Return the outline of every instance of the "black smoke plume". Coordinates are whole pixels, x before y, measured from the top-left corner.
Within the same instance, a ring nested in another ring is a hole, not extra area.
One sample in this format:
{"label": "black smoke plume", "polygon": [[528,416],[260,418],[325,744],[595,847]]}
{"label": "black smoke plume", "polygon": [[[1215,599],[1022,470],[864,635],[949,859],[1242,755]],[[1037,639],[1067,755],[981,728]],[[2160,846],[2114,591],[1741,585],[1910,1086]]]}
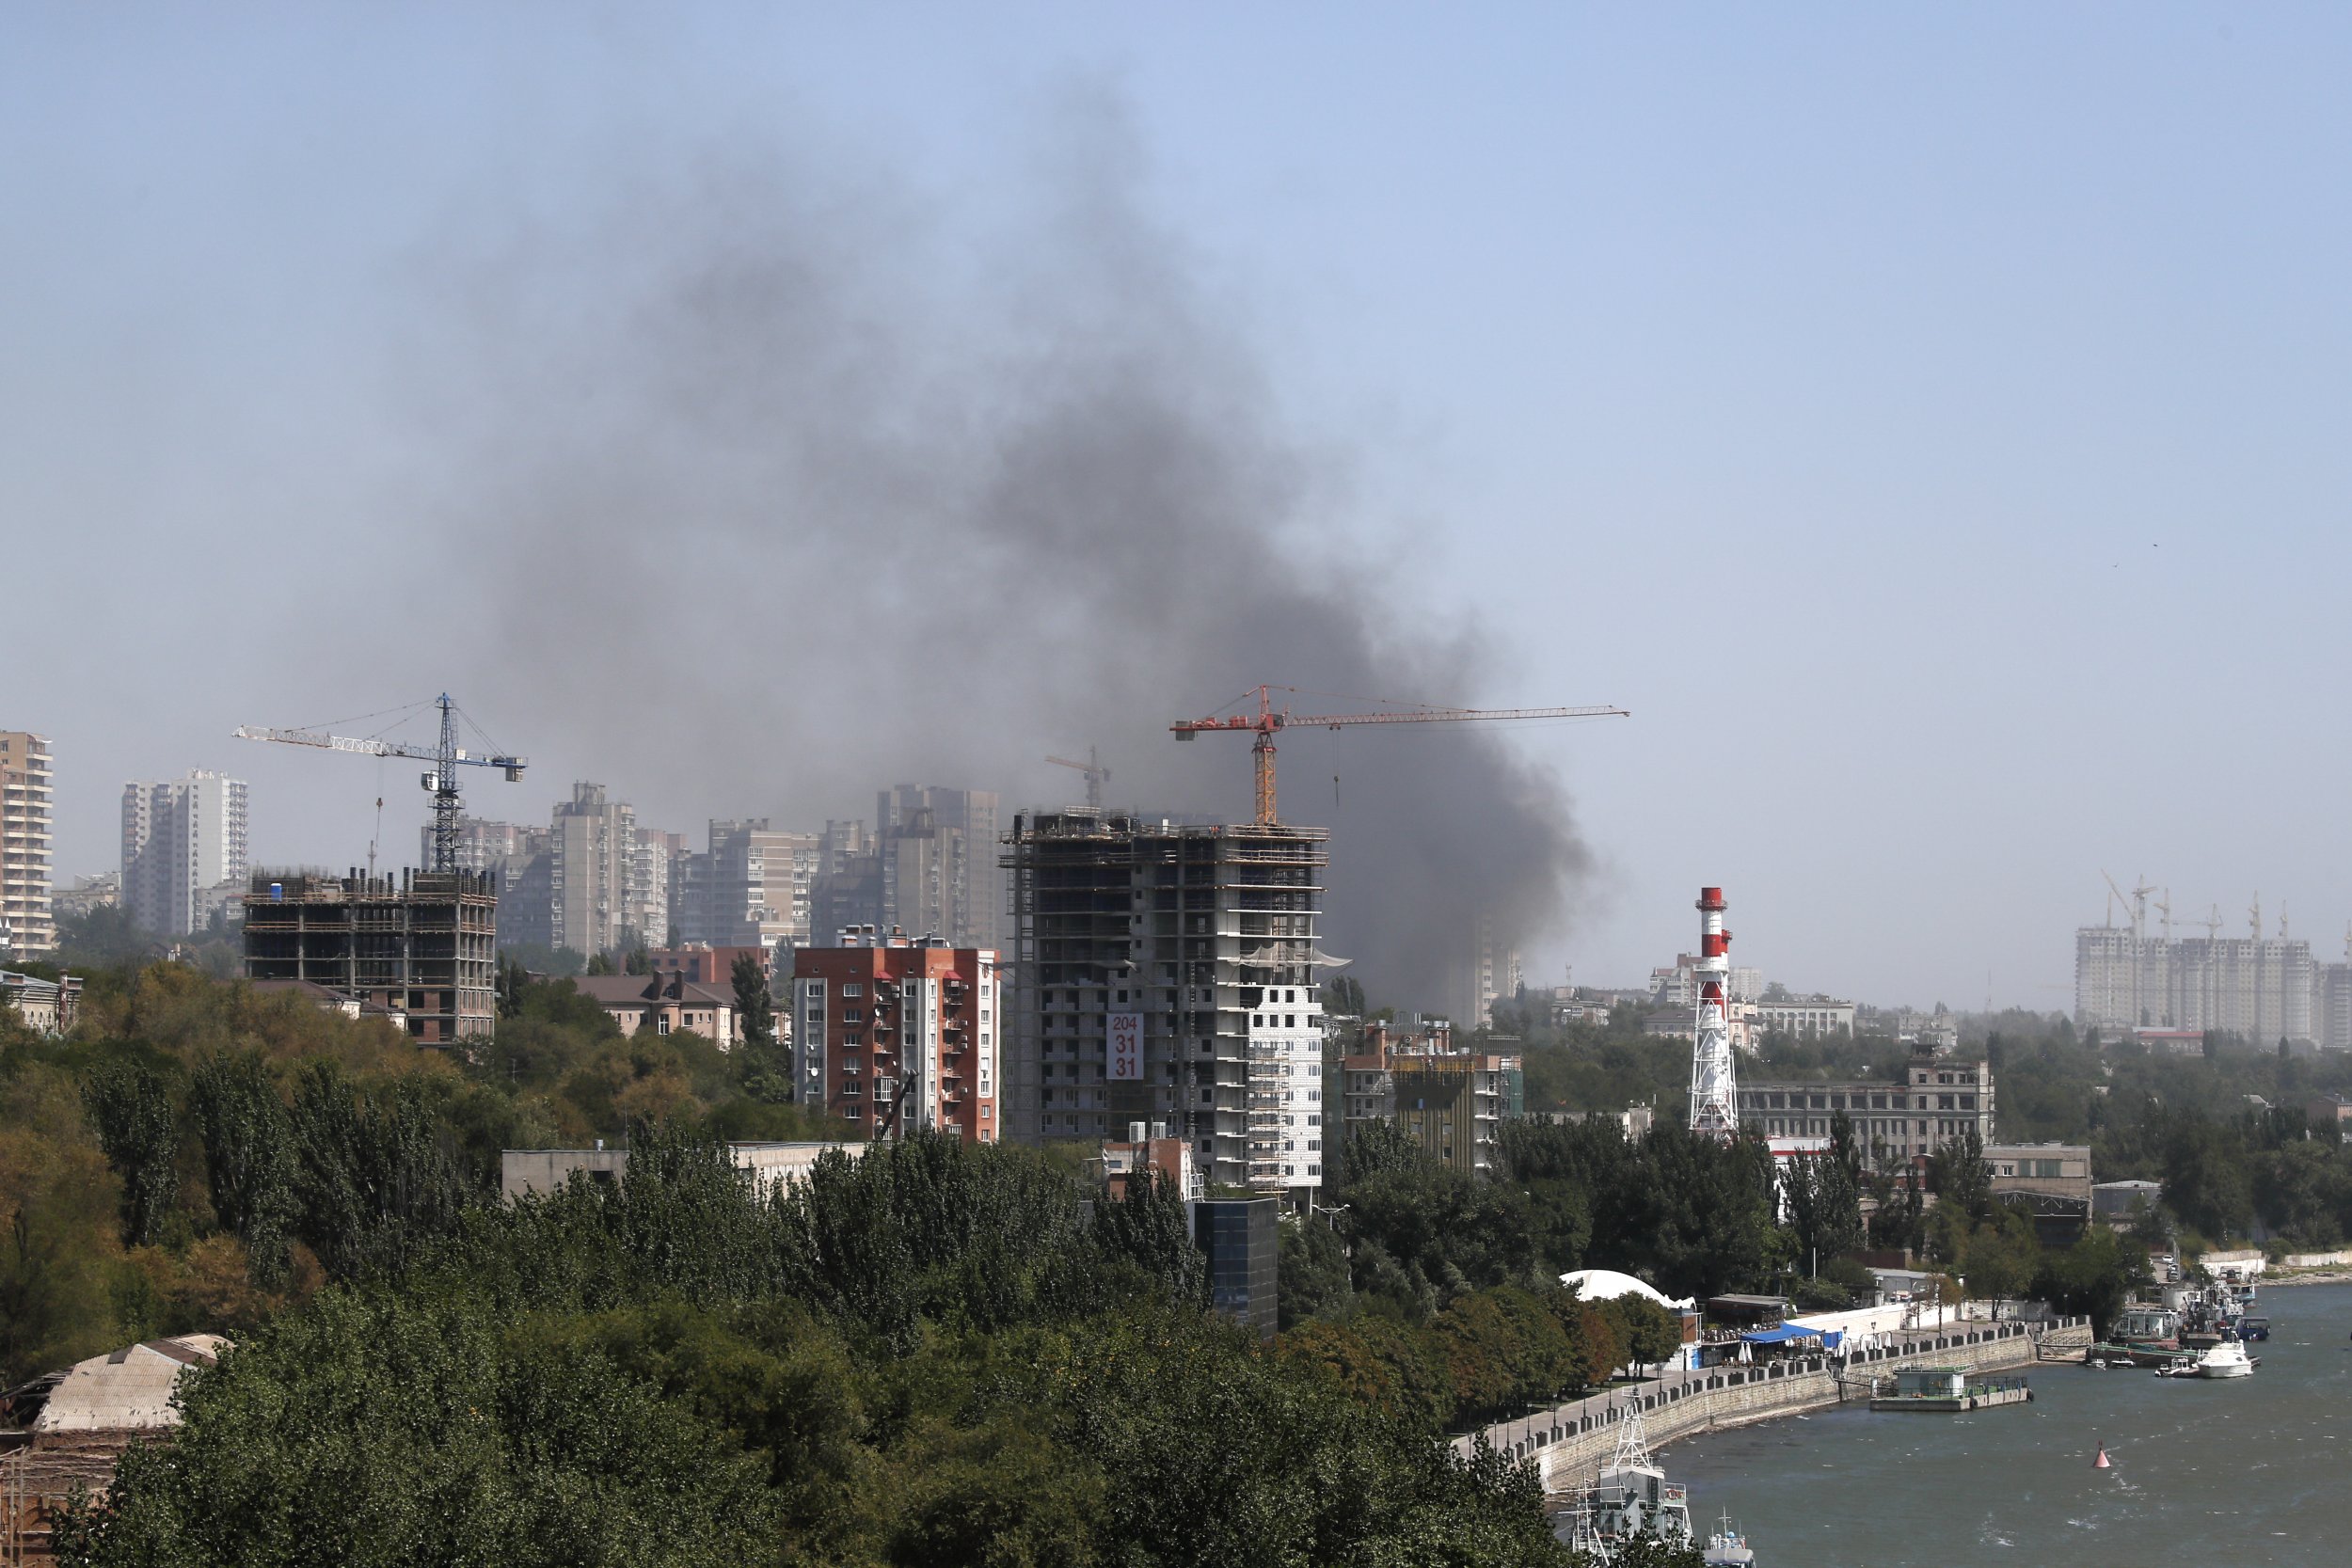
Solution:
{"label": "black smoke plume", "polygon": [[[908,780],[1004,790],[1007,809],[1078,799],[1081,781],[1040,762],[1095,744],[1114,768],[1113,802],[1247,819],[1251,796],[1246,736],[1174,743],[1168,721],[1210,712],[1263,680],[1301,688],[1300,711],[1354,710],[1364,699],[1573,701],[1540,665],[1495,680],[1495,661],[1464,618],[1421,594],[1408,559],[1372,556],[1350,511],[1345,453],[1288,431],[1265,366],[1209,268],[1144,210],[1136,140],[1118,108],[1092,103],[1061,118],[1024,221],[982,243],[900,188],[759,152],[656,160],[612,179],[592,220],[502,224],[497,242],[446,245],[437,266],[454,328],[420,341],[414,384],[450,467],[433,478],[457,567],[482,588],[480,610],[451,628],[491,673],[480,699],[507,739],[584,759],[646,819],[695,833],[704,816],[771,815],[781,827],[870,812],[875,787]],[[1352,958],[1374,1001],[1434,1008],[1480,914],[1524,940],[1561,922],[1587,861],[1562,785],[1485,725],[1293,732],[1282,746],[1284,819],[1334,828],[1325,948]]]}

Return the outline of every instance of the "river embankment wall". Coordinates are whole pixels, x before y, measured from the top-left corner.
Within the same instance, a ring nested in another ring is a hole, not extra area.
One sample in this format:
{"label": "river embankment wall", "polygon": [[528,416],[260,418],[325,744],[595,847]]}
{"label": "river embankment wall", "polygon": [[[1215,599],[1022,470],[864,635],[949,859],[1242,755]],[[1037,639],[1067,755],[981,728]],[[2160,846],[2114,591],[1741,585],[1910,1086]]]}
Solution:
{"label": "river embankment wall", "polygon": [[[1683,1372],[1592,1395],[1484,1429],[1483,1436],[1498,1453],[1537,1465],[1548,1492],[1565,1492],[1586,1481],[1614,1449],[1628,1413],[1638,1408],[1652,1449],[1693,1433],[1795,1414],[1838,1402],[1842,1385],[1845,1398],[1867,1398],[1867,1380],[1901,1365],[1929,1362],[1980,1370],[2034,1361],[2043,1334],[2081,1326],[2081,1319],[2053,1323],[1954,1324],[1948,1331],[1907,1336],[1903,1342],[1846,1357],[1811,1356]],[[1468,1454],[1477,1439],[1468,1436],[1454,1440],[1457,1450]]]}

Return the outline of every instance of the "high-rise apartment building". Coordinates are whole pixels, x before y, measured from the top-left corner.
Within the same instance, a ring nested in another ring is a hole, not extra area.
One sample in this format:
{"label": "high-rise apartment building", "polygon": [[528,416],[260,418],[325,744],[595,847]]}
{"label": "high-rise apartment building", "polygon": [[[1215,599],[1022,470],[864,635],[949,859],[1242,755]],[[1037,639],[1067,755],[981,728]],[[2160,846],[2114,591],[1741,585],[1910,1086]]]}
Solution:
{"label": "high-rise apartment building", "polygon": [[135,924],[152,934],[176,938],[202,928],[212,908],[242,895],[247,871],[248,784],[213,772],[193,770],[181,779],[125,784],[120,814],[121,900]]}
{"label": "high-rise apartment building", "polygon": [[677,920],[671,900],[677,862],[688,854],[685,835],[643,827],[635,829],[631,844],[624,924],[649,946],[666,946]]}
{"label": "high-rise apartment building", "polygon": [[[609,952],[644,934],[629,925],[636,841],[635,815],[629,803],[609,800],[603,785],[577,782],[572,800],[555,805],[551,829],[550,906],[552,944],[591,956]],[[655,945],[666,936],[666,931],[648,934]]]}
{"label": "high-rise apartment building", "polygon": [[2147,936],[2130,927],[2080,927],[2076,934],[2075,1023],[2114,1033],[2141,1026],[2229,1033],[2257,1044],[2315,1040],[2314,996],[2321,976],[2306,941],[2263,936],[2176,939]]}
{"label": "high-rise apartment building", "polygon": [[849,1121],[878,1142],[920,1130],[946,1131],[973,1142],[997,1142],[1002,1011],[997,958],[992,950],[950,947],[946,941],[862,928],[838,946],[799,946],[790,951],[789,1010],[793,1082],[799,1101]]}
{"label": "high-rise apartment building", "polygon": [[999,799],[995,793],[903,784],[878,796],[877,830],[882,906],[879,920],[914,933],[941,935],[958,945],[997,947],[1004,900],[999,851]]}
{"label": "high-rise apartment building", "polygon": [[817,875],[812,882],[809,944],[822,945],[838,941],[840,933],[870,924],[885,929],[892,924],[883,906],[881,855],[873,835],[863,819],[829,819],[820,837]]}
{"label": "high-rise apartment building", "polygon": [[692,919],[679,921],[681,940],[719,946],[800,946],[811,942],[811,901],[819,863],[820,842],[818,834],[771,829],[768,818],[710,821],[707,855],[695,857]]}
{"label": "high-rise apartment building", "polygon": [[[498,945],[554,947],[552,918],[552,829],[507,823],[466,816],[459,817],[456,858],[460,869],[492,874],[499,897]],[[430,865],[434,849],[434,829],[428,824],[420,828],[420,863]]]}
{"label": "high-rise apartment building", "polygon": [[1466,951],[1458,957],[1452,970],[1447,1004],[1453,1020],[1467,1031],[1491,1024],[1494,1002],[1514,998],[1524,981],[1519,953],[1506,942],[1492,915],[1482,911],[1471,924]]}
{"label": "high-rise apartment building", "polygon": [[0,950],[16,957],[38,957],[55,951],[56,938],[51,908],[52,866],[52,756],[45,737],[26,732],[0,731]]}
{"label": "high-rise apartment building", "polygon": [[2313,1037],[2320,1049],[2335,1051],[2352,1051],[2352,961],[2315,965],[2313,994]]}
{"label": "high-rise apartment building", "polygon": [[1317,970],[1331,961],[1314,948],[1327,855],[1325,830],[1281,825],[1190,826],[1088,810],[1016,816],[1002,863],[1011,873],[1012,1002],[1005,1091],[1008,1135],[1025,1140],[1080,1138],[1097,1142],[1136,1121],[1162,1122],[1190,1141],[1209,1181],[1274,1192],[1320,1186],[1323,1162],[1322,1031]]}

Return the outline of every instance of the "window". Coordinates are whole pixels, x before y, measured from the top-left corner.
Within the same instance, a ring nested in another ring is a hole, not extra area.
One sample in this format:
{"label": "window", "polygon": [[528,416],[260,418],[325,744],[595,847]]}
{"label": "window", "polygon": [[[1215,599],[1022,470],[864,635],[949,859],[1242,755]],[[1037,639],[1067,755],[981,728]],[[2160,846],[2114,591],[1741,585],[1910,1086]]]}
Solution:
{"label": "window", "polygon": [[660,1016],[657,1020],[657,1035],[665,1036],[671,1033],[671,1020],[666,1014]]}

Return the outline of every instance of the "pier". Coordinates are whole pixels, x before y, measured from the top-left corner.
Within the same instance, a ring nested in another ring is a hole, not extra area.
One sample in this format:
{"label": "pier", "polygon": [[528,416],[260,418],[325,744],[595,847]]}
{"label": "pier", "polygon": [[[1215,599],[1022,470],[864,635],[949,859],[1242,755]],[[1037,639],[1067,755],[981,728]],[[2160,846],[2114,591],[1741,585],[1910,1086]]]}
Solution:
{"label": "pier", "polygon": [[1813,1355],[1750,1365],[1669,1372],[1654,1380],[1603,1390],[1454,1439],[1454,1449],[1467,1457],[1481,1435],[1498,1454],[1536,1465],[1549,1494],[1565,1493],[1584,1480],[1613,1450],[1618,1425],[1628,1409],[1639,1409],[1653,1447],[1707,1430],[1741,1425],[1868,1396],[1870,1381],[1921,1357],[1932,1356],[1938,1364],[1978,1371],[2035,1362],[2044,1334],[2088,1335],[2085,1319],[2063,1319],[2051,1323],[1955,1324],[1946,1330],[1904,1336],[1901,1342],[1845,1357]]}

